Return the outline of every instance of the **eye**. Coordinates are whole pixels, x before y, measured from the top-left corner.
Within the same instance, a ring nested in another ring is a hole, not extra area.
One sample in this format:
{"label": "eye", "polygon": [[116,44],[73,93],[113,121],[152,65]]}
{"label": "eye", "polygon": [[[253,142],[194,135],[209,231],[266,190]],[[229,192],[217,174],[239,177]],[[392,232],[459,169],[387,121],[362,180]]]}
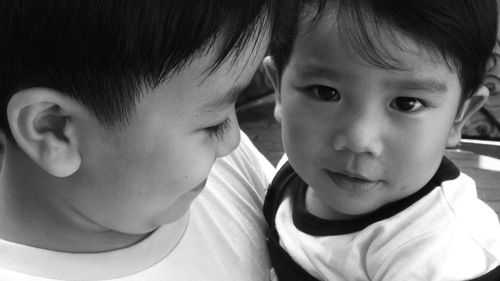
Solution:
{"label": "eye", "polygon": [[420,100],[416,98],[404,97],[398,97],[391,101],[390,106],[395,109],[402,112],[414,112],[419,110],[426,105]]}
{"label": "eye", "polygon": [[318,98],[324,101],[337,101],[341,99],[340,94],[338,90],[334,88],[325,86],[315,86],[313,90],[315,94],[316,94]]}
{"label": "eye", "polygon": [[231,128],[231,120],[228,118],[221,123],[214,126],[208,127],[204,129],[208,136],[217,140],[222,140],[227,133],[228,133]]}

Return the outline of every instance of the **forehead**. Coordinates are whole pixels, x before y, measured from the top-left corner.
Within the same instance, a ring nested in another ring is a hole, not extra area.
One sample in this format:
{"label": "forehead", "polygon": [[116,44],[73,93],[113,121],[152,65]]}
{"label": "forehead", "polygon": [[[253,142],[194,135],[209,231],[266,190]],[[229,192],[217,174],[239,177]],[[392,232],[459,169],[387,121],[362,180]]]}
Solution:
{"label": "forehead", "polygon": [[[379,81],[388,89],[424,90],[435,93],[442,93],[449,91],[460,93],[461,88],[459,78],[455,70],[449,66],[445,60],[423,47],[414,40],[396,31],[389,29],[368,30],[376,40],[371,41],[372,45],[365,46],[356,41],[357,36],[342,30],[338,23],[334,14],[330,13],[323,16],[311,25],[310,18],[303,18],[298,33],[288,66],[285,70],[306,81],[310,79],[316,83],[348,81],[355,84],[347,84],[354,87],[361,81]],[[364,52],[361,47],[368,48],[375,48],[379,51],[375,53]]]}
{"label": "forehead", "polygon": [[319,15],[317,7],[309,6],[304,10],[299,23],[296,41],[294,46],[317,46],[316,51],[320,51],[323,55],[329,51],[342,52],[351,59],[359,63],[390,70],[408,70],[414,66],[416,60],[407,61],[408,56],[419,59],[418,61],[446,67],[454,73],[456,68],[452,59],[444,56],[439,49],[429,44],[423,43],[385,21],[372,15],[369,11],[365,11],[362,6],[355,6],[363,11],[352,11],[350,5],[345,5],[340,12],[335,1],[329,1]]}

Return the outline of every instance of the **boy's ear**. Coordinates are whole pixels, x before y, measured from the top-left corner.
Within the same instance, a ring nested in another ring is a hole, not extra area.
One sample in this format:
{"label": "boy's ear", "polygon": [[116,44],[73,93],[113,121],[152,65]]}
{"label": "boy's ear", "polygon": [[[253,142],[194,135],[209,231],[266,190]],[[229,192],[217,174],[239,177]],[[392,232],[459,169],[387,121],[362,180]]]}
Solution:
{"label": "boy's ear", "polygon": [[44,88],[29,88],[16,93],[10,100],[7,107],[7,115],[11,131],[18,146],[41,167],[54,176],[59,177],[66,177],[71,175],[77,171],[81,164],[81,158],[78,147],[77,126],[74,120],[75,115],[81,112],[81,105],[76,101],[63,95],[55,90]]}
{"label": "boy's ear", "polygon": [[456,147],[459,143],[461,138],[462,130],[465,125],[475,112],[477,112],[486,102],[488,98],[489,94],[489,90],[485,86],[481,86],[474,94],[465,101],[459,109],[452,128],[448,137],[447,144],[448,148]]}
{"label": "boy's ear", "polygon": [[265,56],[263,63],[266,74],[269,80],[270,81],[275,93],[275,103],[274,116],[276,120],[280,123],[281,123],[281,103],[280,80],[280,76],[273,58],[271,56],[267,56],[266,58]]}

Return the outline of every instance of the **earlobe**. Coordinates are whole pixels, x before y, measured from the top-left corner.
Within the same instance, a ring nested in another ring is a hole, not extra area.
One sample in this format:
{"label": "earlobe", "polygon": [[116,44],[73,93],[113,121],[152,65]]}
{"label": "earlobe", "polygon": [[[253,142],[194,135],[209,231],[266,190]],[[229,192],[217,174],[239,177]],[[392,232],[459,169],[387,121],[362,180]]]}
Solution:
{"label": "earlobe", "polygon": [[43,88],[30,88],[21,91],[13,95],[7,107],[7,114],[11,131],[18,146],[41,167],[54,176],[59,177],[66,177],[71,175],[78,170],[81,164],[81,158],[78,149],[78,142],[75,125],[72,121],[72,114],[75,107],[80,106],[78,103],[54,90]]}
{"label": "earlobe", "polygon": [[276,95],[274,112],[273,113],[274,117],[279,124],[282,124],[282,109],[281,102],[278,98],[277,93]]}
{"label": "earlobe", "polygon": [[266,74],[268,78],[271,83],[275,93],[275,102],[274,117],[280,124],[282,119],[281,114],[281,103],[280,80],[280,75],[278,71],[275,63],[272,57],[268,56],[264,59],[263,63]]}
{"label": "earlobe", "polygon": [[465,101],[459,109],[456,116],[453,126],[448,137],[447,144],[448,148],[456,147],[460,141],[463,128],[472,116],[476,112],[486,103],[489,95],[489,90],[485,86],[481,86],[474,94]]}
{"label": "earlobe", "polygon": [[280,79],[278,71],[275,63],[273,58],[270,56],[268,56],[264,58],[263,63],[264,68],[267,76],[272,85],[273,88],[275,92],[279,93],[280,87]]}

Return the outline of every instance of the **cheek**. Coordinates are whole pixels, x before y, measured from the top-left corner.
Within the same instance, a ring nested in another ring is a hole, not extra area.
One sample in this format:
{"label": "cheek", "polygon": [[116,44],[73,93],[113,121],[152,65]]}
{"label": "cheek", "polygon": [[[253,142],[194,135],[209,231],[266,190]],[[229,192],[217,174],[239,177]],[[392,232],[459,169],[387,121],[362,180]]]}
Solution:
{"label": "cheek", "polygon": [[310,158],[315,155],[320,151],[329,149],[330,143],[330,139],[332,132],[332,110],[328,104],[321,104],[305,97],[305,95],[290,88],[288,94],[284,94],[282,98],[282,121],[283,143],[288,155],[295,153],[305,158]]}
{"label": "cheek", "polygon": [[148,159],[154,159],[148,163],[148,168],[153,173],[157,175],[157,179],[158,183],[167,182],[171,185],[170,188],[175,189],[179,189],[181,193],[186,189],[190,189],[194,187],[204,180],[208,175],[215,160],[215,150],[212,145],[204,142],[195,138],[190,139],[186,138],[181,140],[175,141],[176,145],[162,146],[156,151],[152,151]]}
{"label": "cheek", "polygon": [[320,156],[328,152],[329,148],[328,141],[328,135],[330,130],[321,119],[318,115],[315,115],[308,112],[299,112],[291,111],[290,114],[283,115],[282,126],[283,142],[284,148],[290,161],[300,165],[304,164],[309,167],[320,158]]}
{"label": "cheek", "polygon": [[383,165],[387,173],[393,175],[394,182],[401,186],[418,188],[424,185],[433,176],[441,161],[445,148],[447,133],[445,122],[426,122],[427,126],[414,127],[408,125],[407,129],[401,128],[386,138],[385,143],[385,152]]}
{"label": "cheek", "polygon": [[201,137],[191,137],[171,134],[168,138],[158,134],[151,137],[147,144],[139,145],[126,145],[127,150],[123,149],[117,149],[122,152],[106,159],[109,172],[113,171],[115,175],[108,175],[109,179],[113,183],[121,182],[122,189],[127,189],[127,192],[132,199],[135,192],[139,197],[156,196],[160,198],[170,197],[174,198],[178,195],[194,187],[204,180],[208,174],[213,163],[214,153],[201,139]]}

